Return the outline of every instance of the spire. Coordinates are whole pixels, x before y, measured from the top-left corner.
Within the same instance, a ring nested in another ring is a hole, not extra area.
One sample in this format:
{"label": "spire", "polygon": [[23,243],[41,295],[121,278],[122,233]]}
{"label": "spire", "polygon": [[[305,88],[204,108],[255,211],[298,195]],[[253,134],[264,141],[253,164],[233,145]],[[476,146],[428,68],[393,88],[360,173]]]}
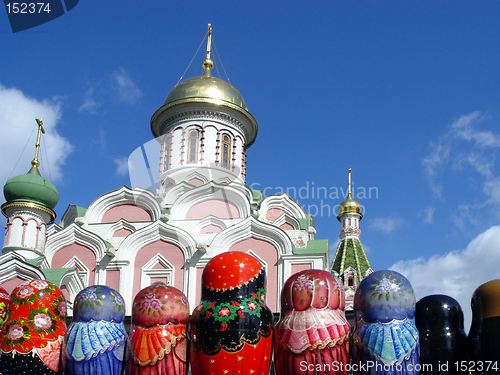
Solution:
{"label": "spire", "polygon": [[352,198],[352,193],[351,172],[351,168],[349,168],[348,175],[348,192],[346,200],[342,202],[339,206],[339,213],[337,217],[338,220],[341,221],[342,216],[346,214],[351,214],[358,215],[360,220],[363,217],[361,204]]}
{"label": "spire", "polygon": [[351,190],[351,168],[349,168],[348,173],[348,198],[351,198],[351,193],[352,195]]}
{"label": "spire", "polygon": [[31,162],[32,167],[28,173],[29,174],[36,174],[40,175],[38,168],[40,164],[38,157],[40,146],[41,133],[45,134],[45,131],[43,127],[43,120],[37,117],[35,119],[38,125],[38,130],[36,143],[35,148],[35,154],[34,158]]}
{"label": "spire", "polygon": [[368,260],[360,239],[361,230],[359,228],[359,222],[363,217],[361,204],[352,198],[351,168],[349,168],[348,175],[348,191],[346,200],[341,203],[339,207],[339,214],[337,218],[340,222],[342,226],[339,236],[341,241],[339,242],[334,259],[331,266],[331,271],[340,277],[344,285],[346,298],[346,310],[352,310],[354,294],[358,283],[366,276],[373,271]]}
{"label": "spire", "polygon": [[212,34],[212,28],[211,24],[208,24],[208,31],[207,48],[206,57],[202,64],[205,70],[203,74],[205,76],[211,76],[211,69],[213,68],[214,64],[212,60],[211,59],[211,54]]}

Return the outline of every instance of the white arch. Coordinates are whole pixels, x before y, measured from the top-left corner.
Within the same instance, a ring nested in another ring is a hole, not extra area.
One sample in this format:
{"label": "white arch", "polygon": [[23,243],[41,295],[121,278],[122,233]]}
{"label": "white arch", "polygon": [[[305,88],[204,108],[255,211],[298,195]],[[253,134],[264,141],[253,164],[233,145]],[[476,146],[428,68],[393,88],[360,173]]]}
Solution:
{"label": "white arch", "polygon": [[97,264],[103,257],[106,253],[109,246],[102,238],[95,234],[82,228],[82,227],[74,223],[63,230],[53,234],[54,235],[48,237],[45,250],[45,255],[49,264],[51,264],[54,256],[56,252],[65,247],[75,243],[89,248],[95,255]]}
{"label": "white arch", "polygon": [[232,203],[238,208],[239,218],[244,218],[250,216],[250,201],[251,197],[249,189],[242,189],[240,185],[231,184],[227,185],[222,185],[211,182],[193,189],[184,194],[177,199],[172,207],[170,217],[171,220],[184,220],[189,210],[195,205],[204,201],[215,199],[222,200],[226,202]]}
{"label": "white arch", "polygon": [[100,197],[91,204],[85,214],[84,219],[85,224],[101,223],[104,215],[107,211],[114,207],[126,204],[131,204],[144,209],[150,213],[152,221],[155,221],[159,219],[161,214],[161,208],[157,201],[156,201],[154,193],[149,190],[139,187],[132,189],[126,186],[124,186],[119,189],[108,193]]}
{"label": "white arch", "polygon": [[268,211],[274,208],[282,210],[290,216],[298,219],[307,217],[306,213],[301,206],[286,193],[284,193],[277,195],[272,195],[265,198],[261,204],[260,209],[259,216],[259,220],[267,221],[265,218]]}

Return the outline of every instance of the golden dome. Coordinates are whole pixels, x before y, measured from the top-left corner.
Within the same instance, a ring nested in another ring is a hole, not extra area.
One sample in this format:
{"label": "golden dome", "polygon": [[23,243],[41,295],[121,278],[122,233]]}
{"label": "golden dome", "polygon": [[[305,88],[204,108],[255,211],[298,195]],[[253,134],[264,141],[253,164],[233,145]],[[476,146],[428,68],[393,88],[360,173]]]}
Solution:
{"label": "golden dome", "polygon": [[357,201],[352,198],[351,193],[350,191],[346,200],[342,202],[339,206],[339,213],[338,217],[342,216],[342,215],[351,213],[360,215],[362,218],[362,205]]}
{"label": "golden dome", "polygon": [[348,195],[346,200],[342,202],[339,206],[339,213],[337,218],[340,222],[340,217],[345,214],[356,214],[360,216],[361,220],[363,216],[362,211],[362,205],[357,201],[352,198],[351,185],[351,169],[349,169],[348,174]]}
{"label": "golden dome", "polygon": [[211,71],[210,61],[205,60],[204,63],[205,70],[203,75],[185,80],[176,85],[170,92],[167,97],[164,104],[175,105],[180,101],[185,102],[189,101],[208,102],[215,104],[223,104],[228,103],[236,105],[247,111],[248,109],[242,96],[230,83],[212,76]]}

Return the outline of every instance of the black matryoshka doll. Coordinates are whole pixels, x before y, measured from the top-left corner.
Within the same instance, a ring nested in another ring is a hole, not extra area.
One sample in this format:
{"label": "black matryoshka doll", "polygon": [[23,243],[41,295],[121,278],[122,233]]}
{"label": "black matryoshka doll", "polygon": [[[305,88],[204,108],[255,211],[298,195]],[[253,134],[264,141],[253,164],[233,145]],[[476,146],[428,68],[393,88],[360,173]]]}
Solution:
{"label": "black matryoshka doll", "polygon": [[419,300],[416,304],[416,315],[415,319],[417,328],[419,332],[421,373],[457,374],[469,374],[464,369],[456,365],[457,362],[466,360],[467,354],[467,337],[464,331],[464,318],[462,310],[459,303],[451,297],[446,295],[430,295]]}
{"label": "black matryoshka doll", "polygon": [[191,352],[190,362],[193,375],[217,375],[222,374],[245,375],[267,375],[270,367],[272,346],[272,332],[273,314],[265,304],[266,280],[264,267],[254,256],[243,252],[229,251],[216,256],[210,260],[203,271],[201,303],[193,310],[191,321]]}
{"label": "black matryoshka doll", "polygon": [[352,361],[353,374],[402,375],[419,374],[419,334],[415,324],[415,297],[411,284],[404,276],[397,272],[388,270],[374,272],[363,279],[356,290],[354,300],[354,309],[356,324],[353,334]]}
{"label": "black matryoshka doll", "polygon": [[472,312],[472,322],[468,337],[468,345],[467,345],[469,364],[469,369],[473,371],[477,374],[496,374],[500,372],[500,280],[497,279],[486,282],[477,288],[473,294],[471,302]]}

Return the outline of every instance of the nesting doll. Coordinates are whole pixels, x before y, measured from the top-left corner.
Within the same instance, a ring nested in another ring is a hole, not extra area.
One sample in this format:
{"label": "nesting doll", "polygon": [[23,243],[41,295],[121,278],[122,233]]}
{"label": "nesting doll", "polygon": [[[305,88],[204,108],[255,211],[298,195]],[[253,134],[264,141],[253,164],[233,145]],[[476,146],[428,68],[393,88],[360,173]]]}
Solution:
{"label": "nesting doll", "polygon": [[[416,303],[416,314],[415,318],[416,326],[419,332],[421,373],[458,374],[468,374],[468,371],[455,364],[459,361],[467,360],[467,352],[466,343],[467,339],[464,329],[464,318],[462,310],[459,303],[450,296],[442,295],[431,295],[423,298]],[[431,366],[423,366],[427,364]]]}
{"label": "nesting doll", "polygon": [[10,295],[5,289],[0,287],[0,335],[1,333],[1,329],[2,325],[6,318],[11,300],[11,296]]}
{"label": "nesting doll", "polygon": [[386,270],[373,272],[361,281],[355,293],[354,302],[354,310],[356,325],[353,333],[352,362],[353,374],[396,374],[400,375],[409,374],[418,374],[419,354],[419,335],[415,323],[415,296],[410,282],[402,275],[395,271]]}
{"label": "nesting doll", "polygon": [[266,280],[264,267],[256,258],[244,252],[230,251],[216,256],[207,263],[202,275],[202,289],[201,302],[193,311],[191,321],[191,331],[190,361],[193,375],[217,375],[229,373],[236,375],[268,375],[272,352],[272,332],[273,314],[265,304]]}
{"label": "nesting doll", "polygon": [[475,368],[468,367],[477,374],[495,374],[500,373],[500,280],[493,280],[483,284],[477,288],[473,294],[471,302],[472,312],[472,322],[468,337],[468,343],[467,347],[469,360],[469,364]]}
{"label": "nesting doll", "polygon": [[345,300],[344,289],[338,277],[327,271],[319,270],[304,270],[293,275],[286,281],[281,294],[281,317],[275,328],[275,358],[276,374],[281,375],[291,375],[304,373],[332,375],[347,374],[346,367],[349,362],[349,324],[345,318],[344,307]]}
{"label": "nesting doll", "polygon": [[132,309],[132,325],[129,337],[126,369],[128,375],[145,375],[152,374],[175,375],[185,374],[186,370],[187,341],[186,332],[190,312],[188,300],[180,290],[162,283],[156,283],[141,290],[134,299]]}
{"label": "nesting doll", "polygon": [[63,339],[66,332],[66,301],[61,291],[55,284],[42,280],[35,279],[21,284],[15,288],[11,294],[11,302],[7,316],[3,326],[0,342],[1,359],[0,364],[0,372],[4,375],[35,374],[56,374],[59,370],[60,356]]}
{"label": "nesting doll", "polygon": [[106,286],[98,285],[83,289],[74,299],[73,320],[67,331],[64,342],[65,373],[72,375],[117,375],[121,373],[124,356],[124,350],[127,336],[124,325],[125,305],[122,296],[116,291]]}

